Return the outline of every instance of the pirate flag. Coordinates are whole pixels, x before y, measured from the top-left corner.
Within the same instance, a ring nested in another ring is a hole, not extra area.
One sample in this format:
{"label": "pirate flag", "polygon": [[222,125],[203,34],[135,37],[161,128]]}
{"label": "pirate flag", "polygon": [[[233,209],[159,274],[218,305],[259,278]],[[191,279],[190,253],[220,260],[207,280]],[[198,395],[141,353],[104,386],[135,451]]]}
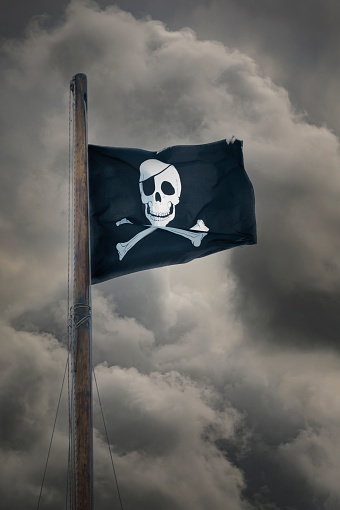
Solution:
{"label": "pirate flag", "polygon": [[256,226],[253,188],[244,168],[241,141],[234,139],[229,143],[225,140],[202,145],[187,145],[170,147],[158,152],[127,148],[114,148],[89,145],[89,183],[91,260],[92,283],[97,283],[122,275],[146,269],[185,262],[237,246],[256,243]]}

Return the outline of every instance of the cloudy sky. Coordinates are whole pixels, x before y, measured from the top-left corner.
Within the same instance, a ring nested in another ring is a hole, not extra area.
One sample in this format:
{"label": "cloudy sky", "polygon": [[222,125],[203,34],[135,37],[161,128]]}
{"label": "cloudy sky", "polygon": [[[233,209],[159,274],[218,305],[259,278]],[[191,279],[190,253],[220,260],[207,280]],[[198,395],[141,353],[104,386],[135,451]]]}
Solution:
{"label": "cloudy sky", "polygon": [[[245,167],[255,187],[259,245],[236,249],[181,266],[156,269],[123,277],[93,287],[93,357],[125,510],[210,510],[337,510],[340,506],[338,475],[340,469],[339,274],[340,182],[339,23],[340,5],[334,0],[257,0],[118,1],[14,0],[1,5],[1,115],[0,288],[1,317],[0,426],[1,448],[0,507],[14,509],[36,507],[66,359],[67,287],[68,122],[70,78],[80,71],[88,76],[89,134],[90,143],[159,150],[168,145],[206,143],[234,135],[244,141]],[[56,430],[40,508],[54,510],[65,506],[68,439],[66,390]],[[95,509],[102,510],[120,508],[96,398],[94,399],[94,427]]]}

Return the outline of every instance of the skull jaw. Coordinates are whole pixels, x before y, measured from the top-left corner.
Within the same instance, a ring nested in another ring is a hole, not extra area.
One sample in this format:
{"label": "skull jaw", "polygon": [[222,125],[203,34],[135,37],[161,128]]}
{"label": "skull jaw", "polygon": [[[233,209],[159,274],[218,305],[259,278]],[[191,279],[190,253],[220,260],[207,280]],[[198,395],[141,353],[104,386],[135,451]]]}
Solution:
{"label": "skull jaw", "polygon": [[170,202],[169,201],[165,211],[164,206],[162,207],[155,205],[150,202],[145,204],[145,214],[147,218],[153,226],[158,227],[165,227],[168,223],[174,219],[175,215],[175,208],[173,203]]}

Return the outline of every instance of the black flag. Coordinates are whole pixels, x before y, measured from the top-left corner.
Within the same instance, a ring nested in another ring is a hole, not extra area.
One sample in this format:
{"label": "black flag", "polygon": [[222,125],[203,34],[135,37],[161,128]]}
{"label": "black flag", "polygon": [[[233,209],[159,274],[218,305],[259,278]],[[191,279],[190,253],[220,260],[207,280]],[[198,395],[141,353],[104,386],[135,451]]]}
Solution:
{"label": "black flag", "polygon": [[89,145],[89,187],[92,284],[122,275],[146,269],[185,262],[237,246],[256,243],[256,228],[254,190],[243,166],[242,141],[233,139],[229,144],[226,140],[202,145],[187,145],[170,147],[158,152],[147,151],[139,149],[102,147]]}

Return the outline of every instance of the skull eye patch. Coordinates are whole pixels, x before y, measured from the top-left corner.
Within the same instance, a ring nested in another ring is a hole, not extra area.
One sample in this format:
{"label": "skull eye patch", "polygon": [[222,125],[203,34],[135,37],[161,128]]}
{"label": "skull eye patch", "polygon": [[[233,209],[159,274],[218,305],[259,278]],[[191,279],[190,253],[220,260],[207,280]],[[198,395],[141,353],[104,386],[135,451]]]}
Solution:
{"label": "skull eye patch", "polygon": [[147,196],[149,196],[153,194],[155,190],[155,184],[154,179],[155,178],[151,177],[146,180],[142,182],[142,185],[144,193]]}
{"label": "skull eye patch", "polygon": [[173,186],[170,182],[166,181],[163,181],[161,185],[161,189],[164,194],[167,195],[173,195],[175,192],[175,190]]}

